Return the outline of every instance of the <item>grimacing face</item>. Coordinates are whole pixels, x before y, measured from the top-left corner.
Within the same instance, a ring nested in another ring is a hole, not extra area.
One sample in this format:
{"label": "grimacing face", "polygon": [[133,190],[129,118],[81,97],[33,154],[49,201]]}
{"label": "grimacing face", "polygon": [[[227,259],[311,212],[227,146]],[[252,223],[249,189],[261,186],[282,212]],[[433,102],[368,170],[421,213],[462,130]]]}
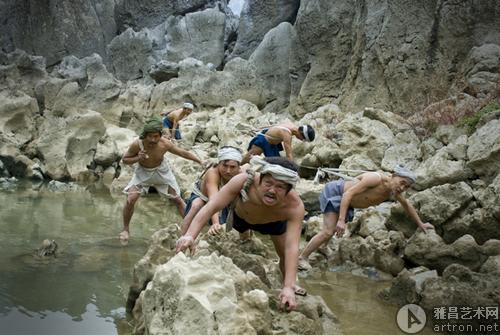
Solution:
{"label": "grimacing face", "polygon": [[240,165],[237,161],[233,160],[226,160],[219,162],[218,166],[217,166],[219,173],[224,181],[229,181],[229,180],[240,172]]}
{"label": "grimacing face", "polygon": [[159,132],[154,132],[152,133],[147,133],[145,136],[145,140],[147,144],[151,145],[155,145],[160,141],[161,137],[161,133]]}
{"label": "grimacing face", "polygon": [[287,183],[278,180],[269,175],[261,176],[261,181],[257,188],[261,199],[263,203],[268,206],[272,206],[277,204],[283,200],[286,196],[288,192],[289,186]]}
{"label": "grimacing face", "polygon": [[398,176],[393,176],[392,179],[391,184],[391,188],[394,193],[399,194],[403,193],[411,187],[412,183],[409,179],[404,177]]}

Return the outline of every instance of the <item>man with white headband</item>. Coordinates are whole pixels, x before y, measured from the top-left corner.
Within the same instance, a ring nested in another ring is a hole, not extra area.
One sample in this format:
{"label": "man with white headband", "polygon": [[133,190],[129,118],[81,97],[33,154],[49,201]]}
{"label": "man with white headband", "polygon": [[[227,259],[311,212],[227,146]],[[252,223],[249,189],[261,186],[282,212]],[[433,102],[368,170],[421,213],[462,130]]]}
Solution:
{"label": "man with white headband", "polygon": [[252,230],[270,236],[280,260],[279,264],[283,277],[283,286],[280,296],[282,306],[288,306],[289,311],[298,307],[294,294],[305,295],[305,291],[296,285],[297,264],[302,223],[304,216],[304,205],[298,194],[293,188],[299,179],[297,164],[283,157],[271,157],[264,160],[254,156],[251,161],[252,167],[257,166],[259,174],[250,169],[232,178],[194,217],[188,230],[177,242],[176,251],[179,252],[188,249],[194,250],[194,242],[202,228],[213,215],[230,204],[232,209],[232,223],[229,219],[225,226],[231,225],[237,230],[242,238],[248,239]]}
{"label": "man with white headband", "polygon": [[251,158],[252,156],[264,154],[265,157],[271,157],[280,156],[280,151],[285,150],[286,157],[291,160],[293,160],[292,144],[292,138],[295,137],[303,141],[312,142],[315,137],[315,131],[310,125],[304,125],[298,126],[288,123],[263,129],[249,142],[248,151],[243,159],[243,163],[247,163]]}
{"label": "man with white headband", "polygon": [[177,140],[180,140],[182,137],[179,128],[179,122],[193,111],[194,107],[192,103],[187,102],[183,104],[183,108],[178,109],[168,112],[163,112],[160,114],[163,118],[163,125],[166,130],[167,137]]}
{"label": "man with white headband", "polygon": [[308,262],[308,256],[322,245],[327,243],[335,235],[341,238],[346,228],[346,222],[352,221],[354,214],[354,208],[365,208],[377,205],[392,198],[398,201],[406,212],[419,228],[426,232],[426,230],[435,228],[430,223],[423,223],[412,204],[406,200],[403,194],[416,180],[415,175],[410,171],[401,165],[397,165],[394,169],[394,172],[389,176],[376,172],[366,172],[350,180],[338,180],[327,183],[319,197],[320,207],[324,215],[322,230],[311,239],[300,255],[299,264],[299,269],[303,270],[307,270],[311,268]]}
{"label": "man with white headband", "polygon": [[[236,175],[242,172],[241,164],[242,158],[241,151],[237,148],[229,146],[225,146],[218,150],[218,164],[210,167],[204,171],[195,183],[191,195],[187,202],[183,221],[181,227],[181,235],[185,234],[189,227],[193,218],[198,212],[219,190],[225,184]],[[221,228],[221,224],[225,224],[228,214],[229,208],[223,208],[221,211],[212,215],[211,220],[212,225],[208,234],[216,234],[220,232]]]}

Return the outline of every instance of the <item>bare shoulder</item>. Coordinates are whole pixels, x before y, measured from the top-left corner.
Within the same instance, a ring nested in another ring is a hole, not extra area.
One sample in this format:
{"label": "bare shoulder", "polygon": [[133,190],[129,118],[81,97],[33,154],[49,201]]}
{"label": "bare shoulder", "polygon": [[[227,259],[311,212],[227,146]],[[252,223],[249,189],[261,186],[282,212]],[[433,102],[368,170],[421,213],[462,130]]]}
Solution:
{"label": "bare shoulder", "polygon": [[162,136],[160,139],[159,143],[161,147],[165,149],[165,151],[167,151],[171,149],[174,145],[172,141],[168,138]]}
{"label": "bare shoulder", "polygon": [[359,176],[358,177],[361,183],[365,184],[365,185],[373,187],[382,184],[383,180],[383,177],[380,173],[376,172],[366,172]]}
{"label": "bare shoulder", "polygon": [[290,212],[290,213],[298,215],[303,215],[305,210],[303,202],[299,195],[295,190],[291,190],[288,194],[288,198],[289,200],[288,205]]}

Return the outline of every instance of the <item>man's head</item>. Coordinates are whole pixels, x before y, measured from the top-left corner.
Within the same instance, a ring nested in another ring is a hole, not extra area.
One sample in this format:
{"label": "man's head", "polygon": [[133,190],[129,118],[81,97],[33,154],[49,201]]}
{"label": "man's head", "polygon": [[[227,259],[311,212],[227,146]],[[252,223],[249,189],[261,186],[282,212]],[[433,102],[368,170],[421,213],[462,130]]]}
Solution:
{"label": "man's head", "polygon": [[237,174],[239,173],[240,169],[239,169],[242,159],[242,155],[240,149],[230,146],[224,146],[219,149],[218,154],[218,163],[217,167],[220,174],[224,181],[228,181]]}
{"label": "man's head", "polygon": [[307,125],[300,125],[298,129],[300,138],[302,141],[312,142],[315,138],[315,132],[313,128],[311,126]]}
{"label": "man's head", "polygon": [[188,102],[185,102],[183,105],[183,111],[188,114],[192,112],[194,108],[193,104]]}
{"label": "man's head", "polygon": [[412,184],[416,183],[416,178],[413,172],[406,168],[402,165],[398,164],[394,169],[394,171],[392,175],[391,186],[394,192],[399,194],[405,191],[410,188]]}
{"label": "man's head", "polygon": [[257,164],[261,165],[258,189],[264,204],[271,206],[281,202],[295,185],[299,179],[298,172],[298,166],[292,161],[283,157],[268,157],[263,160],[255,156],[251,161],[252,164]]}
{"label": "man's head", "polygon": [[158,143],[161,137],[162,133],[163,125],[161,120],[157,118],[153,118],[148,120],[147,120],[140,135],[140,139],[145,139],[148,143],[153,144]]}

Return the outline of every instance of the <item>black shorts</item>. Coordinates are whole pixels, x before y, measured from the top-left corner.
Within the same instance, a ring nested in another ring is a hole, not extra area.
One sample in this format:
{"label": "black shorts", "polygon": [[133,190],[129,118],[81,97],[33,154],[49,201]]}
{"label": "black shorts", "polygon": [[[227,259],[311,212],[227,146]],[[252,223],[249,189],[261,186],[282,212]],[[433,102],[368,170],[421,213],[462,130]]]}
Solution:
{"label": "black shorts", "polygon": [[243,233],[250,229],[258,232],[262,234],[273,235],[281,235],[286,232],[287,228],[287,221],[277,221],[264,224],[252,224],[248,223],[243,219],[238,216],[234,211],[233,214],[233,228],[239,232]]}

